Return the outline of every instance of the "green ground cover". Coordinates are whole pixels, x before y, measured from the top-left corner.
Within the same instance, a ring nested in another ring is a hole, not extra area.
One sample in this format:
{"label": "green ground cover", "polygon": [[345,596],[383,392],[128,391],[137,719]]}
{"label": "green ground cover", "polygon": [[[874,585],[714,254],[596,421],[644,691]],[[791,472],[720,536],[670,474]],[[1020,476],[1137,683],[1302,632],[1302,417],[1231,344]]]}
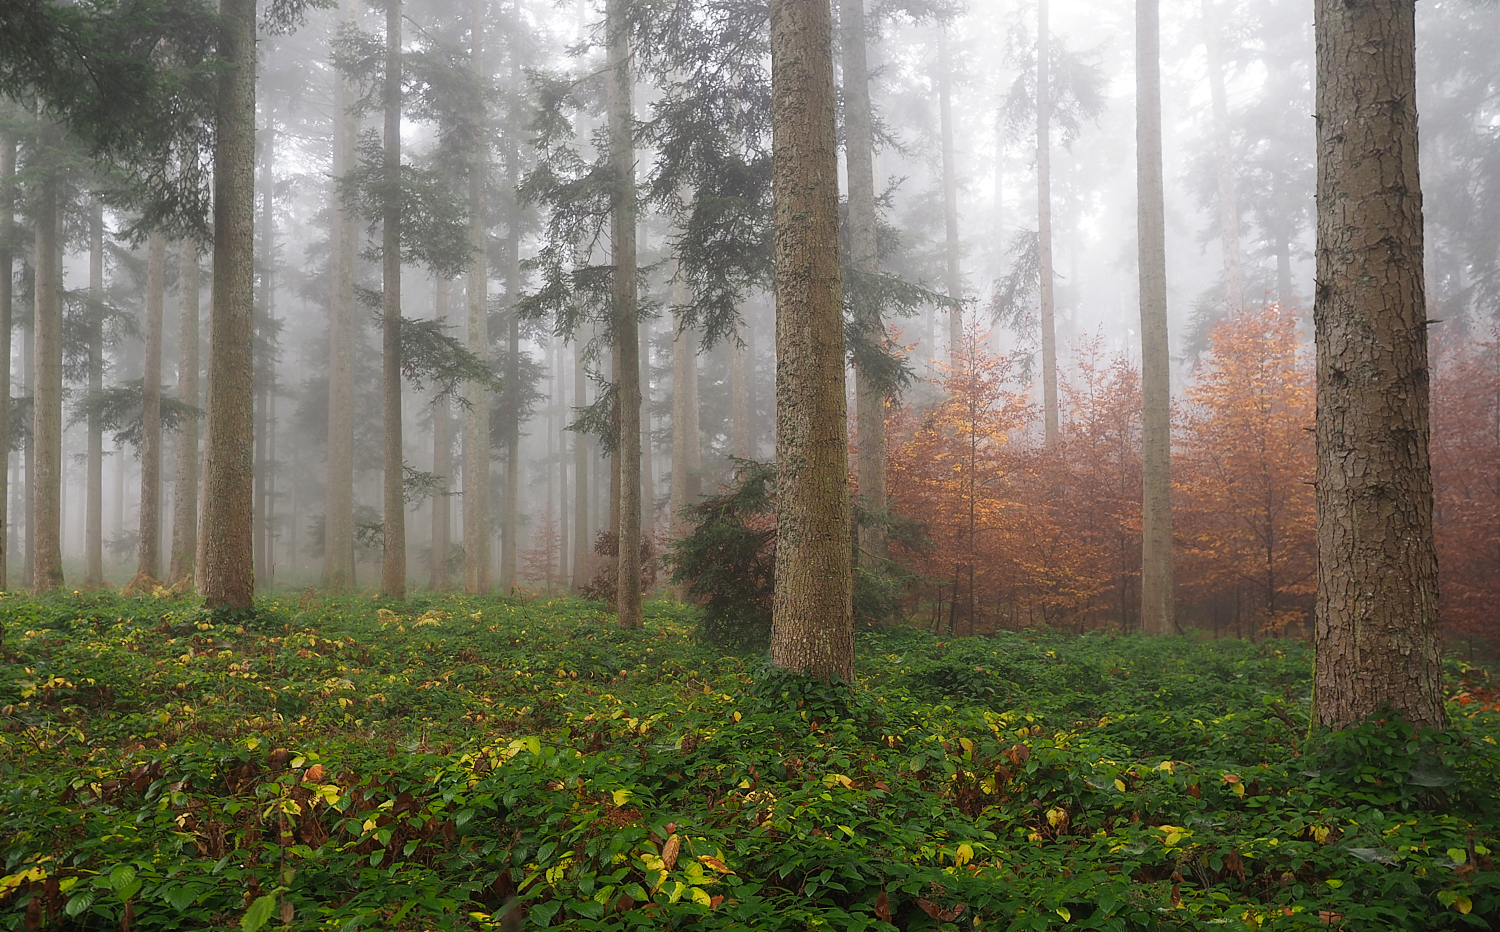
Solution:
{"label": "green ground cover", "polygon": [[956,641],[905,628],[860,635],[858,688],[851,694],[768,673],[760,657],[730,655],[695,642],[691,610],[653,602],[644,632],[618,632],[593,602],[429,597],[386,608],[369,599],[268,599],[245,624],[216,622],[190,600],[83,593],[43,601],[0,597],[0,928],[153,929],[833,929],[1431,929],[1500,927],[1500,765],[1494,692],[1484,671],[1450,664],[1452,730],[1420,735],[1393,721],[1310,742],[1306,733],[1312,657],[1301,644],[1016,634]]}

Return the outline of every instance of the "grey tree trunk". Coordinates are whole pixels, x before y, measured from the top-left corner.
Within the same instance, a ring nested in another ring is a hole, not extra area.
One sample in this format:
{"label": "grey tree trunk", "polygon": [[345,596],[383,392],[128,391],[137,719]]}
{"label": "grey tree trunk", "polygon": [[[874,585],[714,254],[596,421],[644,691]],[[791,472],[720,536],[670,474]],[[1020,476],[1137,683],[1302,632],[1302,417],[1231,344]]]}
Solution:
{"label": "grey tree trunk", "polygon": [[[449,498],[444,494],[451,487],[452,457],[452,421],[449,402],[445,397],[434,401],[432,408],[433,430],[433,472],[439,479],[442,489],[432,500],[431,551],[429,586],[432,590],[444,589],[448,586],[447,565],[451,535],[451,506]],[[446,277],[438,275],[434,285],[435,317],[446,324],[450,318],[450,284]]]}
{"label": "grey tree trunk", "polygon": [[253,604],[254,580],[252,459],[253,455],[253,317],[255,70],[256,3],[252,0],[220,0],[223,34],[214,163],[214,239],[213,284],[208,376],[209,394],[198,572],[199,591],[210,609],[247,609]]}
{"label": "grey tree trunk", "polygon": [[1139,297],[1142,334],[1143,462],[1142,627],[1145,634],[1166,634],[1175,631],[1174,605],[1170,446],[1170,361],[1167,323],[1159,43],[1159,0],[1136,0],[1137,156]]}
{"label": "grey tree trunk", "polygon": [[[879,271],[874,181],[873,116],[869,90],[864,0],[840,0],[841,60],[844,88],[845,160],[848,183],[848,226],[852,265],[861,271],[873,275]],[[887,509],[886,442],[886,396],[861,367],[855,370],[858,490],[861,509],[869,518],[860,523],[858,534],[860,564],[871,571],[884,567],[887,556],[885,513]],[[737,436],[743,433],[744,456],[749,454],[748,405],[744,406],[744,426],[740,426],[741,408],[735,407]],[[865,325],[884,335],[884,326],[877,309],[860,309],[869,318]],[[737,371],[744,382],[743,347],[736,345]],[[736,404],[748,394],[742,383],[735,395]]]}
{"label": "grey tree trunk", "polygon": [[274,534],[274,495],[273,488],[274,452],[275,362],[274,293],[274,187],[275,129],[268,115],[261,161],[260,286],[257,296],[257,325],[261,332],[261,339],[257,341],[256,378],[255,506],[254,543],[257,564],[260,568],[258,583],[263,587],[272,585],[274,580],[272,545]]}
{"label": "grey tree trunk", "polygon": [[[652,434],[650,376],[650,350],[652,339],[652,328],[649,320],[641,323],[639,381],[642,399],[640,420],[641,470],[641,490],[642,532],[645,537],[654,540],[656,532],[655,484],[654,453],[651,440]],[[644,234],[644,223],[640,227]]]}
{"label": "grey tree trunk", "polygon": [[[98,414],[91,411],[87,417],[86,429],[85,528],[84,541],[85,563],[84,585],[97,586],[104,582],[103,557],[102,493],[103,471],[103,428]],[[104,228],[102,203],[96,200],[91,205],[90,218],[89,290],[91,305],[88,326],[88,391],[90,397],[98,397],[103,387],[103,327],[102,323],[103,279],[103,244]]]}
{"label": "grey tree trunk", "polygon": [[[406,553],[403,444],[402,439],[402,389],[400,317],[401,313],[401,205],[397,199],[389,196],[382,206],[382,301],[383,551],[380,593],[385,597],[402,601],[406,593]],[[389,191],[399,184],[401,148],[402,59],[401,54],[401,0],[390,0],[387,5],[383,94],[384,114],[384,172]]]}
{"label": "grey tree trunk", "polygon": [[[356,236],[353,211],[344,205],[335,187],[332,191],[331,262],[332,275],[329,332],[329,426],[324,513],[324,584],[334,593],[346,591],[355,585],[353,508],[354,504],[354,383],[353,369],[356,333],[354,279]],[[343,178],[355,165],[356,124],[350,110],[356,98],[345,77],[336,73],[334,91],[334,177]],[[345,0],[344,23],[352,24],[357,14],[357,0]]]}
{"label": "grey tree trunk", "polygon": [[[573,437],[573,461],[575,478],[573,555],[572,564],[572,588],[580,590],[588,584],[587,571],[592,542],[590,532],[590,471],[592,464],[589,440],[585,434],[574,432]],[[587,374],[585,362],[584,336],[578,333],[574,338],[573,361],[573,404],[576,409],[587,406]]]}
{"label": "grey tree trunk", "polygon": [[798,0],[771,0],[774,273],[777,322],[778,520],[770,655],[775,666],[828,681],[853,682],[852,572],[841,285],[831,11],[828,4]]}
{"label": "grey tree trunk", "polygon": [[1045,442],[1050,446],[1058,442],[1060,422],[1057,377],[1057,352],[1055,314],[1054,274],[1050,185],[1050,31],[1047,0],[1039,0],[1038,11],[1036,112],[1036,161],[1038,200],[1038,242],[1040,277],[1039,286]]}
{"label": "grey tree trunk", "polygon": [[[10,438],[11,396],[11,363],[13,320],[13,279],[14,261],[11,238],[14,230],[15,182],[17,143],[11,135],[0,135],[0,437]],[[11,516],[9,512],[9,443],[5,442],[5,455],[0,458],[0,591],[8,587],[8,564],[10,556]]]}
{"label": "grey tree trunk", "polygon": [[[186,419],[177,432],[172,543],[168,579],[174,583],[193,575],[196,546],[199,470],[199,422],[195,417]],[[177,369],[177,396],[179,401],[197,407],[200,403],[199,368],[199,323],[200,303],[199,260],[197,242],[189,237],[180,243],[178,282],[179,308],[179,359]]]}
{"label": "grey tree trunk", "polygon": [[[512,592],[518,580],[520,549],[521,488],[520,413],[518,405],[505,413],[502,429],[506,460],[504,477],[500,573],[501,589]],[[507,385],[519,389],[520,371],[519,356],[521,351],[518,315],[516,309],[520,271],[519,261],[520,231],[516,217],[517,211],[512,210],[508,229],[502,244],[502,258],[506,283],[504,298],[507,309],[506,363],[504,377]],[[514,169],[517,163],[514,153],[510,153],[507,191],[514,191],[517,178]]]}
{"label": "grey tree trunk", "polygon": [[[31,585],[38,592],[52,591],[63,584],[61,549],[61,488],[64,467],[62,449],[62,406],[61,279],[59,181],[54,163],[45,166],[38,197],[34,252],[34,358],[33,421],[34,473],[28,473],[28,485],[33,488],[30,527],[34,557]],[[55,159],[62,131],[53,125],[43,128],[39,148],[42,159]]]}
{"label": "grey tree trunk", "polygon": [[639,553],[642,523],[641,480],[641,400],[639,329],[637,318],[637,288],[635,162],[633,115],[633,70],[630,63],[629,33],[625,17],[627,0],[606,0],[609,72],[609,151],[614,187],[611,223],[612,257],[614,268],[611,296],[611,331],[616,360],[612,375],[616,380],[619,418],[614,460],[618,463],[619,511],[617,527],[618,553],[616,607],[619,627],[628,629],[643,627]]}
{"label": "grey tree trunk", "polygon": [[558,514],[559,544],[557,572],[559,580],[568,580],[572,538],[570,531],[569,503],[570,489],[568,474],[568,452],[569,434],[566,429],[568,422],[566,402],[566,362],[563,342],[559,339],[554,339],[552,349],[553,362],[552,371],[554,399],[553,406],[556,413],[556,421],[552,428],[558,439],[557,467],[558,485]]}
{"label": "grey tree trunk", "polygon": [[1341,727],[1386,710],[1401,713],[1413,726],[1442,727],[1447,723],[1441,682],[1437,578],[1429,440],[1429,380],[1416,102],[1414,5],[1408,0],[1315,0],[1317,151],[1317,221],[1315,319],[1317,355],[1316,476],[1317,572],[1314,719],[1321,727]]}
{"label": "grey tree trunk", "polygon": [[165,283],[166,241],[162,233],[154,232],[148,237],[147,283],[145,307],[146,340],[143,366],[142,429],[140,452],[141,475],[136,577],[155,580],[160,578],[162,433],[161,402]]}
{"label": "grey tree trunk", "polygon": [[1237,201],[1234,180],[1234,171],[1226,93],[1224,81],[1221,30],[1213,0],[1202,0],[1202,8],[1212,109],[1216,167],[1220,214],[1220,235],[1226,286],[1226,310],[1231,313],[1244,308],[1243,279],[1240,250]]}
{"label": "grey tree trunk", "polygon": [[[485,593],[490,587],[490,449],[489,394],[487,386],[471,380],[465,388],[468,407],[465,418],[463,449],[463,503],[464,591],[469,594]],[[488,275],[487,236],[488,213],[485,184],[489,168],[488,152],[481,142],[471,152],[468,191],[470,218],[470,261],[466,281],[467,303],[466,332],[467,348],[482,359],[490,359],[487,300]],[[471,70],[483,81],[483,33],[486,3],[482,0],[473,0],[471,7]]]}

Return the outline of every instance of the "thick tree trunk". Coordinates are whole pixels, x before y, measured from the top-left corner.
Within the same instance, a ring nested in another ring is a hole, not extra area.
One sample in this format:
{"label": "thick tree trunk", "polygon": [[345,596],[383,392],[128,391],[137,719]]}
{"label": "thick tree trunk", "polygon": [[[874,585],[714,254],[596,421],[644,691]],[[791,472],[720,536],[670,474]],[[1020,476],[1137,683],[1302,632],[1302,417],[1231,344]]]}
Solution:
{"label": "thick tree trunk", "polygon": [[1058,442],[1060,425],[1057,377],[1057,351],[1055,315],[1054,275],[1050,181],[1050,31],[1047,0],[1039,0],[1038,13],[1036,113],[1036,159],[1038,206],[1039,293],[1045,442],[1050,446]]}
{"label": "thick tree trunk", "polygon": [[[572,588],[579,591],[588,584],[587,569],[592,546],[590,531],[590,470],[592,465],[591,448],[587,435],[573,432],[573,457],[575,481],[574,504],[574,528],[572,570]],[[585,361],[585,337],[575,333],[573,355],[573,404],[578,410],[587,406],[587,373]]]}
{"label": "thick tree trunk", "polygon": [[1139,296],[1142,334],[1143,461],[1142,627],[1145,634],[1166,634],[1175,631],[1170,449],[1170,361],[1167,323],[1159,36],[1159,0],[1136,0],[1137,155]]}
{"label": "thick tree trunk", "polygon": [[[429,588],[433,590],[446,589],[448,584],[447,565],[451,535],[451,505],[446,493],[451,485],[452,459],[452,422],[449,399],[439,398],[432,405],[433,433],[433,472],[439,479],[441,490],[432,500],[432,513]],[[446,324],[450,318],[450,283],[446,277],[438,275],[434,284],[435,317]]]}
{"label": "thick tree trunk", "polygon": [[1220,27],[1213,0],[1201,0],[1211,100],[1220,214],[1220,235],[1226,287],[1225,297],[1226,311],[1232,313],[1244,308],[1243,279],[1240,250],[1237,201],[1234,183],[1234,172],[1226,92],[1224,81]]}
{"label": "thick tree trunk", "polygon": [[778,667],[827,680],[853,681],[852,584],[844,348],[842,329],[834,91],[830,5],[804,0],[771,0],[773,185],[775,287],[777,320],[778,520],[770,659]]}
{"label": "thick tree trunk", "polygon": [[[341,201],[336,186],[331,190],[332,206],[331,243],[331,292],[329,338],[328,428],[324,517],[324,583],[331,592],[344,592],[355,585],[353,509],[354,505],[354,355],[356,334],[354,276],[356,237],[353,212]],[[343,178],[355,165],[356,126],[350,109],[354,102],[354,93],[343,75],[334,76],[334,178]],[[357,15],[357,0],[346,0],[345,23],[352,23]]]}
{"label": "thick tree trunk", "polygon": [[[840,0],[840,16],[845,128],[845,160],[848,183],[848,229],[852,265],[860,271],[872,275],[879,271],[874,181],[873,114],[869,91],[864,0]],[[886,450],[886,397],[861,368],[856,368],[857,468],[860,507],[868,517],[858,528],[860,565],[871,571],[883,568],[887,555],[885,516],[887,505]],[[885,333],[878,308],[863,308],[859,312],[871,318],[865,323],[873,331]],[[741,429],[739,407],[735,410],[737,432],[744,431],[743,446],[748,456],[748,405]],[[736,346],[738,369],[743,383],[743,348]],[[947,120],[946,82],[943,86],[944,116]],[[747,394],[742,383],[736,394],[737,401]],[[951,154],[945,146],[945,160]],[[944,138],[951,143],[951,132]]]}
{"label": "thick tree trunk", "polygon": [[1340,727],[1390,708],[1417,726],[1445,726],[1438,632],[1438,596],[1429,441],[1429,378],[1423,267],[1423,235],[1416,106],[1414,5],[1408,0],[1315,0],[1318,209],[1314,314],[1317,352],[1316,480],[1317,570],[1314,719],[1324,727]]}
{"label": "thick tree trunk", "polygon": [[165,236],[154,231],[148,238],[147,285],[145,308],[146,341],[143,368],[140,504],[138,519],[138,539],[137,576],[152,579],[160,578],[162,432],[161,401],[166,249]]}
{"label": "thick tree trunk", "polygon": [[[401,313],[401,204],[395,197],[387,197],[382,207],[382,410],[383,432],[383,553],[380,591],[386,598],[403,600],[406,593],[406,549],[402,418],[400,317]],[[402,92],[401,26],[402,2],[391,0],[387,3],[383,97],[384,109],[384,173],[388,189],[394,191],[399,181],[401,153],[401,114]]]}
{"label": "thick tree trunk", "polygon": [[[482,382],[468,382],[465,389],[469,405],[465,417],[463,451],[463,502],[464,592],[472,595],[488,591],[491,585],[490,566],[490,451],[489,390]],[[487,300],[488,275],[487,234],[488,213],[485,189],[489,165],[487,149],[478,142],[470,156],[468,191],[470,218],[470,261],[466,281],[467,301],[466,332],[467,348],[481,359],[490,360]],[[483,31],[485,19],[485,0],[473,0],[471,8],[471,71],[483,81]]]}
{"label": "thick tree trunk", "polygon": [[13,277],[14,261],[11,238],[14,230],[15,180],[17,149],[16,139],[8,135],[0,135],[0,438],[4,438],[4,455],[0,457],[0,590],[7,588],[12,515],[9,510],[9,480],[11,396],[11,366],[13,319]]}
{"label": "thick tree trunk", "polygon": [[[938,34],[940,127],[945,227],[945,283],[948,297],[956,302],[962,299],[963,290],[958,229],[957,179],[951,98],[952,90],[952,69],[947,29],[940,26]],[[948,339],[950,364],[956,364],[958,352],[962,344],[962,310],[956,303],[948,309]]]}
{"label": "thick tree trunk", "polygon": [[639,329],[637,315],[636,207],[633,126],[633,70],[630,63],[629,33],[625,17],[627,0],[606,0],[609,70],[609,151],[615,189],[611,221],[612,256],[614,269],[611,297],[611,331],[616,358],[613,375],[616,380],[619,417],[615,456],[618,466],[620,496],[617,535],[619,550],[617,573],[617,618],[620,628],[638,628],[643,625],[639,549],[642,528],[641,475],[641,400]]}
{"label": "thick tree trunk", "polygon": [[199,590],[209,608],[248,609],[254,601],[252,460],[253,454],[253,317],[255,70],[256,3],[252,0],[219,0],[224,32],[214,164],[214,257],[208,381],[209,395],[198,577]]}
{"label": "thick tree trunk", "polygon": [[[61,549],[61,487],[64,467],[62,449],[62,388],[60,210],[59,181],[55,166],[45,165],[37,203],[34,261],[34,361],[33,418],[34,474],[28,474],[28,485],[34,488],[29,532],[33,540],[34,557],[32,587],[39,592],[54,590],[63,584]],[[61,130],[50,126],[42,130],[43,141],[39,147],[43,159],[55,158]]]}
{"label": "thick tree trunk", "polygon": [[[194,574],[198,501],[199,465],[199,430],[197,417],[189,417],[179,428],[176,439],[176,454],[173,529],[168,580],[174,583]],[[198,243],[189,237],[180,244],[178,281],[179,319],[179,359],[177,369],[177,396],[179,401],[196,408],[200,402],[199,373],[199,324],[200,302]]]}

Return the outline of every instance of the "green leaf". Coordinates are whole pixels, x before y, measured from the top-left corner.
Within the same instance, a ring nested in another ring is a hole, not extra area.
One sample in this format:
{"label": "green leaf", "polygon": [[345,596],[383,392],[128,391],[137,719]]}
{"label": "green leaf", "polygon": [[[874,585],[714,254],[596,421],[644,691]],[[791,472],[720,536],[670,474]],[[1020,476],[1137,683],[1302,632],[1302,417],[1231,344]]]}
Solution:
{"label": "green leaf", "polygon": [[69,899],[64,908],[65,914],[70,917],[76,917],[89,909],[94,902],[94,892],[86,891]]}
{"label": "green leaf", "polygon": [[242,932],[256,932],[267,924],[275,908],[278,893],[274,892],[258,897],[250,906],[242,919],[241,926]]}
{"label": "green leaf", "polygon": [[197,898],[197,892],[194,887],[184,884],[166,888],[160,892],[162,897],[177,910],[182,910],[193,904]]}

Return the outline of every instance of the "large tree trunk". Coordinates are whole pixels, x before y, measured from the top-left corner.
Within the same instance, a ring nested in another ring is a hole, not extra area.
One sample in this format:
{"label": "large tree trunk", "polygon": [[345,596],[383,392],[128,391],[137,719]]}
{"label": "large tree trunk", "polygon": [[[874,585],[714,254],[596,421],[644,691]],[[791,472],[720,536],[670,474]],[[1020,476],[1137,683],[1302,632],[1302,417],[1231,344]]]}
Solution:
{"label": "large tree trunk", "polygon": [[[62,451],[62,389],[60,212],[57,167],[44,163],[37,206],[34,261],[34,362],[33,417],[34,475],[28,475],[28,485],[34,487],[30,525],[34,556],[32,586],[36,591],[50,591],[63,585],[60,531],[61,489],[64,465]],[[61,130],[52,126],[43,128],[40,159],[56,159]]]}
{"label": "large tree trunk", "polygon": [[[354,357],[356,333],[354,280],[355,246],[354,213],[340,199],[336,185],[331,190],[332,205],[331,242],[331,292],[329,341],[327,465],[324,510],[324,583],[331,592],[344,592],[355,585],[353,509],[354,505]],[[336,74],[334,92],[334,178],[343,178],[355,165],[356,126],[350,110],[355,96],[344,76]],[[345,23],[352,23],[357,15],[357,0],[346,0]]]}
{"label": "large tree trunk", "polygon": [[0,458],[0,591],[8,587],[8,564],[10,556],[11,516],[9,512],[9,479],[11,395],[11,362],[13,323],[13,256],[11,238],[14,228],[15,184],[17,141],[9,135],[0,135],[0,436],[5,452]]}
{"label": "large tree trunk", "polygon": [[146,339],[143,372],[140,494],[137,576],[152,579],[160,578],[162,429],[161,400],[166,248],[165,236],[154,231],[148,238],[147,287],[145,306]]}
{"label": "large tree trunk", "polygon": [[1050,59],[1050,30],[1048,14],[1048,0],[1039,0],[1038,13],[1036,115],[1036,160],[1038,207],[1038,246],[1040,275],[1039,290],[1045,442],[1050,446],[1058,442],[1060,422],[1057,377],[1057,360],[1050,182],[1050,125],[1051,105],[1049,81]]}
{"label": "large tree trunk", "polygon": [[[574,527],[572,569],[572,588],[579,591],[588,584],[589,555],[592,551],[592,541],[590,533],[590,471],[592,464],[589,439],[585,433],[573,432],[574,496]],[[573,355],[573,406],[578,410],[587,406],[587,371],[585,361],[585,337],[575,333]]]}
{"label": "large tree trunk", "polygon": [[[199,431],[197,417],[190,417],[177,429],[173,529],[168,580],[175,583],[193,574],[196,545],[199,469]],[[178,282],[179,318],[179,359],[177,369],[177,399],[196,408],[200,402],[199,375],[199,319],[200,307],[199,262],[197,242],[189,237],[180,243]]]}
{"label": "large tree trunk", "polygon": [[1226,92],[1224,81],[1220,26],[1212,0],[1201,0],[1211,99],[1220,214],[1220,233],[1226,287],[1225,298],[1226,311],[1232,313],[1244,308],[1243,279],[1240,251],[1237,204]]}
{"label": "large tree trunk", "polygon": [[[490,451],[489,390],[483,383],[471,381],[466,384],[467,409],[464,429],[463,464],[464,592],[472,595],[486,592],[490,587]],[[487,303],[488,265],[486,233],[488,218],[485,184],[489,167],[488,154],[483,142],[477,142],[470,158],[468,190],[470,218],[470,263],[467,273],[467,302],[466,335],[468,349],[482,360],[490,359]],[[486,0],[473,0],[471,11],[471,70],[483,81],[483,34]]]}
{"label": "large tree trunk", "polygon": [[[848,225],[851,262],[859,271],[872,275],[878,272],[877,222],[874,185],[873,116],[869,91],[864,0],[840,0],[840,16],[845,128],[845,160],[848,183]],[[860,506],[866,517],[858,528],[860,565],[871,571],[882,569],[887,557],[885,514],[887,507],[886,449],[886,397],[861,368],[856,368],[857,470]],[[885,334],[878,308],[861,308],[857,311],[869,318],[865,324],[873,331]],[[738,405],[735,410],[736,431],[745,433],[743,444],[748,455],[748,405],[742,427]],[[743,349],[736,346],[737,369],[743,382]],[[736,394],[736,402],[747,393],[742,384]],[[944,86],[944,114],[946,120],[946,82]]]}
{"label": "large tree trunk", "polygon": [[256,3],[252,0],[220,0],[223,34],[214,163],[214,257],[208,381],[208,412],[198,574],[199,589],[209,609],[247,609],[253,604],[254,582],[252,457],[253,453],[253,318],[255,71]]}
{"label": "large tree trunk", "polygon": [[[452,459],[452,422],[449,399],[440,397],[432,405],[433,431],[433,472],[438,478],[442,489],[432,500],[431,552],[429,588],[435,590],[445,589],[448,585],[447,564],[451,534],[451,503],[446,494],[451,485]],[[450,318],[450,283],[444,275],[438,275],[434,285],[435,317],[446,324]]]}
{"label": "large tree trunk", "polygon": [[1145,634],[1166,634],[1175,630],[1174,607],[1170,447],[1170,361],[1167,323],[1159,47],[1159,0],[1136,0],[1137,155],[1139,296],[1142,334],[1143,462],[1142,627]]}
{"label": "large tree trunk", "polygon": [[[402,439],[402,387],[400,322],[401,308],[401,205],[397,198],[387,196],[382,206],[382,298],[383,552],[380,590],[384,597],[400,600],[406,597],[406,553],[403,444]],[[383,98],[384,108],[384,172],[388,190],[394,191],[399,181],[401,150],[401,114],[402,92],[401,26],[402,2],[392,0],[387,4]]]}
{"label": "large tree trunk", "polygon": [[772,106],[775,297],[777,318],[778,520],[770,659],[778,667],[828,680],[853,681],[852,581],[844,349],[842,329],[834,91],[830,5],[806,0],[771,0]]}
{"label": "large tree trunk", "polygon": [[619,416],[615,455],[618,466],[620,495],[617,533],[617,618],[620,628],[640,628],[643,624],[639,550],[642,524],[641,491],[641,401],[639,329],[637,318],[636,210],[633,123],[633,70],[630,66],[626,0],[606,0],[609,70],[609,150],[614,186],[611,232],[614,271],[611,295],[611,332],[616,356],[613,376],[616,380]]}
{"label": "large tree trunk", "polygon": [[[958,228],[957,185],[953,120],[951,102],[952,70],[947,28],[940,26],[938,35],[940,127],[945,227],[945,283],[948,297],[955,302],[962,300],[963,291]],[[962,310],[957,302],[948,309],[949,364],[956,364],[959,350],[962,344]]]}
{"label": "large tree trunk", "polygon": [[1341,727],[1389,708],[1417,726],[1445,726],[1438,634],[1438,596],[1429,441],[1429,386],[1416,102],[1414,6],[1409,0],[1315,0],[1318,174],[1315,320],[1317,353],[1316,480],[1317,562],[1314,720],[1324,727]]}

